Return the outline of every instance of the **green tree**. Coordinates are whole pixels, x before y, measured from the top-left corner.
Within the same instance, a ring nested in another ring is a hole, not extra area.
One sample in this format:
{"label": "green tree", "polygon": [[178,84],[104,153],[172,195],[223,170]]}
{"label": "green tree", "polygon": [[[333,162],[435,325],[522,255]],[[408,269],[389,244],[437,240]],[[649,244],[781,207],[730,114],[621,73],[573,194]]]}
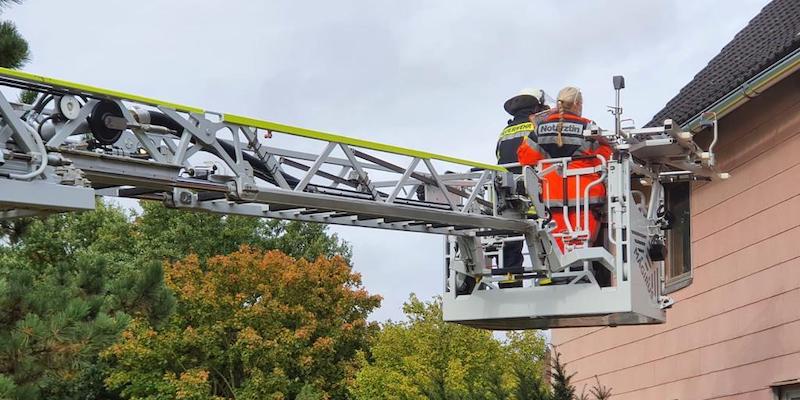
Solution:
{"label": "green tree", "polygon": [[99,352],[116,341],[131,319],[137,316],[156,325],[172,312],[174,300],[164,284],[161,263],[132,263],[131,226],[127,216],[121,209],[98,203],[96,212],[58,215],[42,220],[31,219],[26,231],[14,244],[0,247],[0,391],[1,397],[16,399],[110,397],[104,394]]}
{"label": "green tree", "polygon": [[552,346],[552,371],[553,375],[552,390],[552,400],[572,400],[576,398],[576,390],[572,382],[575,373],[567,373],[566,364],[561,362],[561,355],[555,346]]}
{"label": "green tree", "polygon": [[590,388],[590,393],[594,396],[596,400],[607,400],[611,398],[612,394],[612,388],[606,386],[602,384],[597,376],[595,376],[595,383],[591,389]]}
{"label": "green tree", "polygon": [[[174,309],[174,298],[163,282],[163,262],[195,254],[203,261],[214,256],[236,251],[242,242],[263,250],[278,248],[300,257],[313,259],[341,254],[349,258],[350,248],[334,235],[328,235],[324,226],[215,215],[168,209],[155,202],[142,203],[143,212],[138,215],[99,201],[94,212],[61,214],[39,219],[26,219],[0,243],[0,297],[7,312],[0,321],[0,352],[6,355],[31,353],[30,357],[6,360],[0,354],[0,397],[93,398],[114,398],[119,393],[105,390],[104,380],[111,372],[109,365],[98,356],[99,351],[116,341],[131,319],[136,322],[133,329],[158,330]],[[58,341],[43,334],[38,335],[50,344],[59,343],[59,348],[40,346],[20,334],[24,321],[43,320],[42,327],[59,320],[65,329],[58,331]],[[84,321],[75,320],[79,315],[64,308],[71,303],[76,310],[82,304],[92,305]],[[73,348],[73,353],[61,353],[62,364],[49,361],[60,348]],[[199,375],[187,370],[185,379],[197,388]],[[302,394],[311,399],[317,389],[311,385]],[[22,364],[32,372],[19,373]],[[186,317],[181,307],[176,318]],[[114,329],[100,330],[107,323]],[[14,342],[15,338],[25,339],[20,343]]]}
{"label": "green tree", "polygon": [[[7,68],[19,68],[29,61],[30,54],[27,41],[21,36],[13,22],[9,21],[2,21],[0,24],[0,66]],[[0,0],[0,7],[4,7],[10,3],[18,3],[18,1]]]}
{"label": "green tree", "polygon": [[[545,369],[550,367],[545,363],[547,350],[538,331],[513,331],[507,333],[508,341],[506,345],[509,355],[509,359],[512,366],[512,370],[517,382],[516,388],[514,392],[517,400],[548,400],[550,394],[547,389],[547,383],[542,378],[545,374]],[[529,362],[534,359],[539,362]]]}
{"label": "green tree", "polygon": [[116,261],[132,261],[137,254],[137,233],[130,221],[133,215],[119,207],[98,200],[95,210],[91,212],[58,214],[40,219],[28,219],[26,228],[8,249],[32,261],[31,268],[47,268],[54,263],[70,259],[81,252],[92,252],[103,255]]}
{"label": "green tree", "polygon": [[[19,33],[15,25],[10,21],[2,21],[0,24],[0,67],[10,68],[14,69],[23,67],[30,59],[30,53],[28,43]],[[38,93],[30,90],[22,90],[19,95],[19,102],[27,104],[32,104],[35,100]],[[23,0],[0,0],[0,9],[4,8],[13,3],[18,5]],[[16,227],[12,226],[3,225],[2,228],[7,229],[12,229]]]}
{"label": "green tree", "polygon": [[[441,299],[430,302],[423,302],[412,295],[403,308],[408,321],[385,324],[369,354],[362,354],[364,365],[351,388],[356,399],[502,399],[516,397],[521,384],[516,371],[528,371],[532,374],[530,379],[540,379],[543,368],[544,339],[536,333],[512,334],[506,342],[496,339],[490,332],[444,322],[442,318]],[[518,370],[513,364],[520,364]]]}
{"label": "green tree", "polygon": [[173,262],[194,253],[202,260],[212,256],[227,254],[236,251],[244,244],[257,248],[268,250],[276,249],[296,258],[302,257],[311,260],[321,256],[330,257],[338,255],[350,261],[351,251],[349,245],[343,242],[334,234],[328,234],[327,229],[324,225],[280,221],[238,216],[223,216],[215,214],[197,213],[184,210],[169,209],[156,202],[142,202],[143,213],[135,219],[138,250],[143,256]]}
{"label": "green tree", "polygon": [[204,261],[194,255],[169,265],[166,270],[167,282],[177,295],[177,311],[165,326],[156,329],[136,321],[125,333],[121,342],[112,346],[103,354],[115,367],[107,382],[109,386],[120,391],[126,397],[142,399],[185,398],[207,399],[216,398],[254,399],[275,398],[345,398],[348,384],[357,370],[356,352],[367,350],[370,338],[377,332],[377,325],[366,321],[367,315],[379,305],[380,297],[369,295],[361,285],[360,276],[353,272],[343,258],[296,259],[275,251],[265,252],[245,246],[228,256],[209,257]]}
{"label": "green tree", "polygon": [[589,393],[586,390],[588,386],[584,385],[580,394],[576,394],[576,389],[571,380],[576,374],[567,372],[566,364],[561,361],[561,355],[557,350],[555,346],[551,346],[553,356],[550,366],[552,373],[552,394],[547,397],[541,397],[546,399],[555,400],[608,400],[612,395],[612,388],[606,386],[602,384],[597,376],[595,376],[595,382],[589,389]]}

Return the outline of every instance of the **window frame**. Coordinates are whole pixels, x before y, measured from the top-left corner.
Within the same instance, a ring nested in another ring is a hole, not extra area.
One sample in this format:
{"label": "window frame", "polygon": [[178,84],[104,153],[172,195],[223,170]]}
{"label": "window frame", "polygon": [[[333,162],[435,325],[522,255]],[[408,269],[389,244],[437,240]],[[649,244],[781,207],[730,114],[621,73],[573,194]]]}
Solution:
{"label": "window frame", "polygon": [[688,286],[692,283],[694,270],[691,238],[691,201],[693,190],[693,186],[691,181],[681,181],[679,182],[667,182],[662,184],[664,192],[664,200],[666,209],[671,211],[674,201],[670,197],[670,193],[672,185],[686,185],[686,205],[688,217],[688,226],[686,230],[686,238],[680,242],[684,247],[683,252],[689,252],[688,261],[688,265],[683,265],[683,272],[673,276],[674,266],[677,261],[674,258],[673,243],[671,243],[671,231],[666,231],[665,236],[667,246],[669,250],[664,265],[664,282],[663,294],[669,294],[675,292]]}

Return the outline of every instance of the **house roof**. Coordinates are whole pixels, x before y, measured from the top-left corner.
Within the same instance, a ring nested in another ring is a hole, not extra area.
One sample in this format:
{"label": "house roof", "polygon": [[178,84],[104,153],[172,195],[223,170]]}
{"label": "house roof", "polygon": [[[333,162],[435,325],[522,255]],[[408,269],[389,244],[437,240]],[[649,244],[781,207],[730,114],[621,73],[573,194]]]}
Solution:
{"label": "house roof", "polygon": [[727,94],[743,84],[788,54],[800,47],[800,0],[774,0],[767,5],[705,67],[667,103],[665,107],[654,116],[647,126],[659,125],[668,118],[681,125]]}

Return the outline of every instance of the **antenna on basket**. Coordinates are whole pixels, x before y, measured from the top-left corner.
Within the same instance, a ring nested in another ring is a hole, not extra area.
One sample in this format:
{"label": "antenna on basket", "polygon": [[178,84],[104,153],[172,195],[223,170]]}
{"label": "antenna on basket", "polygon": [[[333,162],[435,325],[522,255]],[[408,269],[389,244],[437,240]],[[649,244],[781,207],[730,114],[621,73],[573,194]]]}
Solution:
{"label": "antenna on basket", "polygon": [[619,136],[621,132],[622,113],[621,100],[621,90],[625,88],[625,81],[624,76],[618,75],[612,78],[615,91],[615,104],[613,107],[609,107],[611,112],[614,116],[615,120],[615,135]]}

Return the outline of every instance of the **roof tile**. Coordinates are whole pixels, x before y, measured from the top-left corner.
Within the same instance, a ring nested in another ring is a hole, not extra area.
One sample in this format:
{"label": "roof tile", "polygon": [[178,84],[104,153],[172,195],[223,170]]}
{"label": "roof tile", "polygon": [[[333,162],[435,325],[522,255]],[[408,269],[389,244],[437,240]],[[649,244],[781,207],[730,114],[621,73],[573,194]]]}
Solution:
{"label": "roof tile", "polygon": [[669,117],[679,124],[684,123],[727,94],[788,54],[800,47],[800,0],[774,0],[764,7],[721,51],[673,98],[652,119],[646,126],[658,125]]}

